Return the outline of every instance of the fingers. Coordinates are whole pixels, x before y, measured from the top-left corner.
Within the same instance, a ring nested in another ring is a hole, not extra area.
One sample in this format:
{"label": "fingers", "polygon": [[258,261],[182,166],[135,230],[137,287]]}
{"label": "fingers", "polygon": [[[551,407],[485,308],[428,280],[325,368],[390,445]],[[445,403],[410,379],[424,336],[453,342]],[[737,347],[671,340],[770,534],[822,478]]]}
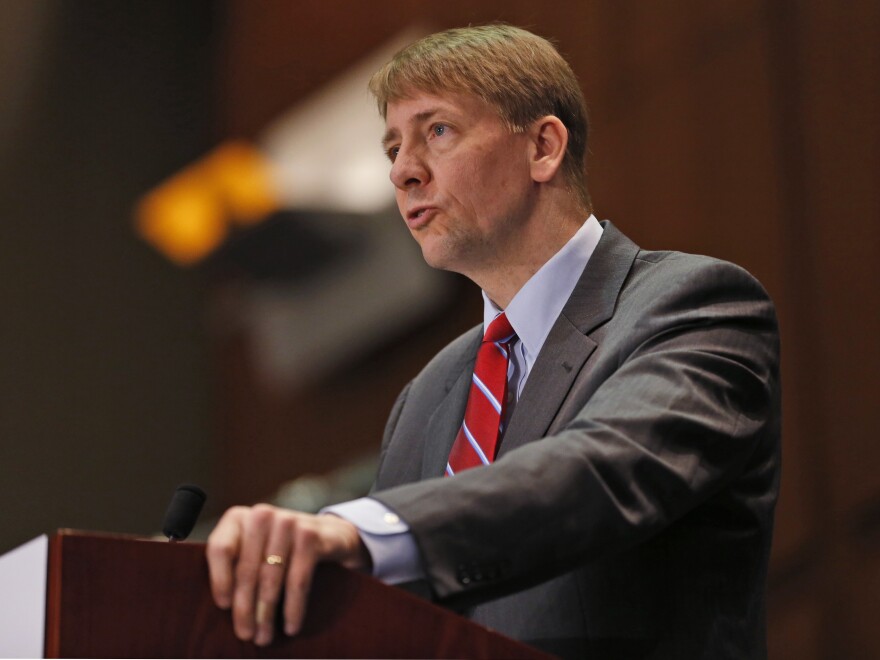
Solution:
{"label": "fingers", "polygon": [[273,526],[275,522],[276,510],[268,505],[257,505],[249,510],[242,520],[242,535],[244,540],[240,548],[240,552],[234,573],[234,592],[232,602],[233,623],[236,635],[243,640],[253,640],[256,630],[256,609],[258,582],[261,570],[267,554],[265,548]]}
{"label": "fingers", "polygon": [[291,563],[287,573],[284,609],[285,633],[290,636],[298,633],[301,628],[305,612],[315,566],[317,562],[318,537],[314,525],[314,521],[308,521],[312,524],[298,525],[294,537],[294,551],[291,558]]}
{"label": "fingers", "polygon": [[234,583],[233,573],[235,561],[239,553],[241,541],[241,521],[247,510],[242,507],[235,507],[228,510],[222,517],[209,537],[206,552],[209,569],[210,584],[214,600],[218,607],[226,610],[231,606]]}
{"label": "fingers", "polygon": [[320,561],[330,560],[339,562],[347,567],[355,570],[368,567],[370,563],[369,555],[355,526],[349,522],[333,515],[323,515],[299,519],[293,534],[293,546],[291,556],[291,564],[287,574],[284,609],[285,634],[294,635],[300,631],[305,614],[315,568]]}
{"label": "fingers", "polygon": [[[232,610],[233,624],[236,636],[245,641],[252,640],[259,645],[267,645],[272,641],[276,614],[282,590],[285,590],[283,610],[285,632],[290,636],[301,630],[315,566],[321,560],[336,560],[351,568],[361,568],[369,565],[369,556],[361,542],[356,528],[350,523],[334,516],[315,516],[281,509],[267,505],[258,505],[252,508],[236,507],[226,512],[208,539],[207,553],[213,598],[219,607]],[[277,561],[267,562],[268,556],[277,556]]]}
{"label": "fingers", "polygon": [[291,553],[291,546],[296,519],[290,514],[278,514],[270,527],[269,534],[260,564],[256,598],[255,616],[256,632],[254,638],[255,644],[266,645],[272,641],[275,625],[275,615]]}

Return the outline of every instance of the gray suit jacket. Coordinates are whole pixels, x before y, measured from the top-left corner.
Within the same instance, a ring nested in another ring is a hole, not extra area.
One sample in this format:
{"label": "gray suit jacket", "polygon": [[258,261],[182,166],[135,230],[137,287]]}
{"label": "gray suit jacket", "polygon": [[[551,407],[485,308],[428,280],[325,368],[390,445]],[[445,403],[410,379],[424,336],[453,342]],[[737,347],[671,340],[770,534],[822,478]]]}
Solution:
{"label": "gray suit jacket", "polygon": [[436,599],[503,633],[564,656],[607,658],[757,658],[766,656],[764,590],[779,469],[780,420],[778,331],[773,305],[760,284],[745,271],[727,262],[680,253],[642,251],[607,221],[603,236],[535,363],[507,429],[495,464],[443,479],[446,460],[463,416],[481,328],[475,328],[446,347],[401,393],[386,427],[374,497],[399,514],[410,526],[421,553],[430,590]]}

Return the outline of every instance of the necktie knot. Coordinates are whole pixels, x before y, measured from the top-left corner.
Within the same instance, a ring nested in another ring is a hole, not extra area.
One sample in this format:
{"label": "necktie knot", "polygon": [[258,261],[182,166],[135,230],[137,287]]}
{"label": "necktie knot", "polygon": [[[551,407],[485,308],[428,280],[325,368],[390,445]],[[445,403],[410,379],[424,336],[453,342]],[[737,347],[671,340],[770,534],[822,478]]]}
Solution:
{"label": "necktie knot", "polygon": [[490,323],[485,333],[483,340],[484,343],[488,342],[509,343],[516,335],[505,313],[501,313]]}

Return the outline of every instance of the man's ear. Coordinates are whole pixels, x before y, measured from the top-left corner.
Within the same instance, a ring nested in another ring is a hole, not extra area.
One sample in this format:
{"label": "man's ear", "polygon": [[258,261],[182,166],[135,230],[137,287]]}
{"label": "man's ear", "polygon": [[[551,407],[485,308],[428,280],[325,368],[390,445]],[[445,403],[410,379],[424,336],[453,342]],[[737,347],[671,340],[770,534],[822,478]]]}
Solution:
{"label": "man's ear", "polygon": [[557,116],[548,115],[535,120],[529,130],[533,150],[530,165],[532,179],[536,182],[549,182],[560,172],[566,151],[568,139],[568,132],[562,121]]}

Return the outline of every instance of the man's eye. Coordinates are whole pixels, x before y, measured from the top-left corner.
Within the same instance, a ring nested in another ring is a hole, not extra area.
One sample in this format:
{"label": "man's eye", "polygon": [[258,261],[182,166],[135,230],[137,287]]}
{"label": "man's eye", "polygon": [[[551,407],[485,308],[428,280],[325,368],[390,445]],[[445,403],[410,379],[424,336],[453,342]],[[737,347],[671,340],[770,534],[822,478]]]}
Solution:
{"label": "man's eye", "polygon": [[447,127],[442,124],[436,124],[432,127],[432,131],[435,136],[442,136],[446,131]]}
{"label": "man's eye", "polygon": [[395,146],[388,149],[387,154],[388,158],[393,162],[394,162],[399,152],[399,147]]}

